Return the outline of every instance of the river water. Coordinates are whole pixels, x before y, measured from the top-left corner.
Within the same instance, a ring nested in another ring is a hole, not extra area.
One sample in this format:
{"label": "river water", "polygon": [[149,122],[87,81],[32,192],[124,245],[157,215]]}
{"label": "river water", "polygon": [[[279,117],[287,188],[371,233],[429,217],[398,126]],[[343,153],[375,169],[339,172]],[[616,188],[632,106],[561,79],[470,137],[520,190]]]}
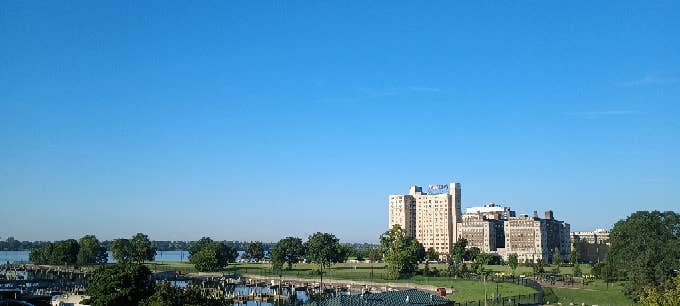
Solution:
{"label": "river water", "polygon": [[[29,260],[29,255],[30,251],[0,251],[0,264],[9,262],[10,263],[27,263]],[[158,251],[155,257],[155,261],[188,262],[189,253],[186,251]],[[114,263],[117,261],[112,257],[111,252],[107,252],[108,254],[108,263]]]}

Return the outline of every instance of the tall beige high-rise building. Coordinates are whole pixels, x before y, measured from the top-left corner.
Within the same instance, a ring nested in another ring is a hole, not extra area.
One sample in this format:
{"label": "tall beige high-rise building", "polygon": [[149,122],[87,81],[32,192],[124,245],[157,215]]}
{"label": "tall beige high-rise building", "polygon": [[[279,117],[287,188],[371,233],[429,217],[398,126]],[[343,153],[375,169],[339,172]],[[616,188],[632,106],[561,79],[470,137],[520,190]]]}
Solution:
{"label": "tall beige high-rise building", "polygon": [[430,193],[423,192],[420,186],[411,186],[407,195],[389,195],[389,227],[391,228],[396,224],[400,225],[410,237],[415,237],[426,249],[433,248],[444,258],[448,255],[457,238],[458,227],[461,220],[461,187],[459,183],[451,183],[447,185],[430,185]]}

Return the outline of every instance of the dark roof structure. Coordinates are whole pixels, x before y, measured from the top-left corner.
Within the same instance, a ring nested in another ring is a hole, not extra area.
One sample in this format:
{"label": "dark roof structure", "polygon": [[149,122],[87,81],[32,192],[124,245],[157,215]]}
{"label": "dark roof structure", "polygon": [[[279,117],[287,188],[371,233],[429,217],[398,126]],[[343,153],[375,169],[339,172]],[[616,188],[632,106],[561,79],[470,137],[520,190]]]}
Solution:
{"label": "dark roof structure", "polygon": [[442,297],[414,289],[394,291],[372,294],[368,293],[361,295],[343,295],[326,299],[322,301],[317,301],[311,302],[305,305],[312,306],[436,306],[453,305],[452,301]]}

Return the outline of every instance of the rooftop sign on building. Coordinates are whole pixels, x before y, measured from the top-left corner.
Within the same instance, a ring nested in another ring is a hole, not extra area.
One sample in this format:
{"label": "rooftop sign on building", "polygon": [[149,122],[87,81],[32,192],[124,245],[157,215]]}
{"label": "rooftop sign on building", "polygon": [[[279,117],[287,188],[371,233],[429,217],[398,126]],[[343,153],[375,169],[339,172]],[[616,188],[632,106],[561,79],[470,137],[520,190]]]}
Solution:
{"label": "rooftop sign on building", "polygon": [[436,185],[428,185],[428,190],[430,194],[434,194],[445,193],[449,191],[449,185],[447,184],[438,184]]}

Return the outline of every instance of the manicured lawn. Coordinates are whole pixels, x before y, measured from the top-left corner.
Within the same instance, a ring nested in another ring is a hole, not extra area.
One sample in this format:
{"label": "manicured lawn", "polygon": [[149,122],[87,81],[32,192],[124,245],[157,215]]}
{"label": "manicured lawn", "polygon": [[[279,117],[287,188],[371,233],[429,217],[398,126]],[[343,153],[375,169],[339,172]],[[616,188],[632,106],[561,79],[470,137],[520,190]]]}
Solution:
{"label": "manicured lawn", "polygon": [[[572,303],[575,305],[581,305],[581,303],[585,303],[587,305],[614,306],[637,305],[623,294],[621,283],[611,284],[607,290],[606,283],[598,280],[589,285],[587,289],[557,288],[544,288],[548,295],[550,290],[554,294],[553,298],[557,298],[557,301],[565,305]],[[552,300],[548,300],[554,305],[556,301]]]}
{"label": "manicured lawn", "polygon": [[184,274],[198,272],[193,265],[187,262],[164,262],[160,261],[158,262],[149,262],[144,265],[148,266],[152,271],[162,272],[169,271],[178,271]]}

